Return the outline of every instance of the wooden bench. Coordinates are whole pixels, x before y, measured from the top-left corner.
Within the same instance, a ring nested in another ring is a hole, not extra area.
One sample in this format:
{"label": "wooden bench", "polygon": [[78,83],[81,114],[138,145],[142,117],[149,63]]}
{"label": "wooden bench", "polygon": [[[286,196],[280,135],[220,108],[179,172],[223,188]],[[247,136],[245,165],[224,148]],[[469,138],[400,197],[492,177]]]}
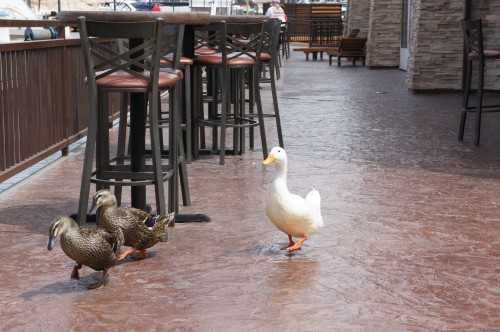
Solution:
{"label": "wooden bench", "polygon": [[305,53],[306,57],[306,61],[309,61],[309,54],[313,53],[312,54],[312,58],[313,60],[317,60],[317,56],[319,52],[320,54],[320,59],[323,60],[323,53],[334,52],[338,51],[338,47],[309,47],[305,48],[296,48],[292,50],[295,51],[300,51]]}
{"label": "wooden bench", "polygon": [[352,59],[354,66],[357,59],[361,59],[363,66],[365,66],[366,56],[366,44],[367,38],[343,38],[341,41],[337,51],[331,51],[327,52],[329,59],[329,65],[332,65],[332,57],[337,57],[338,66],[341,66],[341,58],[348,58]]}
{"label": "wooden bench", "polygon": [[[313,55],[313,60],[317,60],[317,54],[320,53],[320,59],[323,60],[323,53],[332,54],[337,54],[339,48],[340,43],[343,38],[339,36],[334,36],[333,39],[328,41],[328,46],[322,46],[314,45],[310,44],[308,48],[297,48],[292,51],[300,51],[305,53],[307,62],[309,59],[309,54],[312,53]],[[356,29],[351,29],[345,38],[354,38],[359,34],[360,29],[354,28]],[[330,58],[330,66],[331,64],[331,56]]]}

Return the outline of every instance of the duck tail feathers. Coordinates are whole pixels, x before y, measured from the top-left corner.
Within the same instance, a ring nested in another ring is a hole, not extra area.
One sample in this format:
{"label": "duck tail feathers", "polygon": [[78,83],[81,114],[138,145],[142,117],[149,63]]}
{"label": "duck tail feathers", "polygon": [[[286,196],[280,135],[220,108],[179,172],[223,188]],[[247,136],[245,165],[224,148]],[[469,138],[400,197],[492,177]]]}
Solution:
{"label": "duck tail feathers", "polygon": [[318,223],[319,227],[323,227],[324,226],[324,222],[322,217],[320,214],[319,218],[319,222]]}
{"label": "duck tail feathers", "polygon": [[320,205],[321,201],[321,197],[320,196],[319,191],[318,191],[314,189],[310,191],[306,197],[306,200],[310,202],[315,204]]}
{"label": "duck tail feathers", "polygon": [[323,227],[324,225],[323,219],[321,215],[321,197],[318,191],[314,189],[310,191],[306,197],[306,200],[316,207],[318,225],[319,227]]}

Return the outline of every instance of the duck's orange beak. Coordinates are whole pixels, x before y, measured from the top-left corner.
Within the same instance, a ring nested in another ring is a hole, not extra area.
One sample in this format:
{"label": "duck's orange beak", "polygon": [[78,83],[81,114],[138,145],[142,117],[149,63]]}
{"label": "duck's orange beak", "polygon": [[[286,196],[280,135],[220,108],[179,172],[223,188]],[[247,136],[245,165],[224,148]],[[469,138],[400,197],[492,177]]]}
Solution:
{"label": "duck's orange beak", "polygon": [[276,160],[273,154],[270,154],[267,159],[265,159],[262,163],[263,165],[267,165],[271,163],[276,161]]}

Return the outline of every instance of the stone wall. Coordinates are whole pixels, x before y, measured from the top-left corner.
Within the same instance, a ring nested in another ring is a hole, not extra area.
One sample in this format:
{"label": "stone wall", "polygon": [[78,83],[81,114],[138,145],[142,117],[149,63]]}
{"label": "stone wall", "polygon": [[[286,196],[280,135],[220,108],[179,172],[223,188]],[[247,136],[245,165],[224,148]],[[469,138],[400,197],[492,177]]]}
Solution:
{"label": "stone wall", "polygon": [[361,37],[367,37],[369,28],[370,6],[370,1],[364,0],[348,0],[347,7],[347,23],[345,33],[346,34],[352,29],[360,29],[358,36]]}
{"label": "stone wall", "polygon": [[451,0],[443,2],[439,2],[432,0],[414,0],[412,10],[412,21],[410,47],[410,52],[406,84],[410,89],[421,90],[433,89],[456,90],[461,89],[462,73],[463,39],[460,21],[463,17],[464,9],[464,0]]}
{"label": "stone wall", "polygon": [[401,0],[371,0],[370,7],[369,29],[368,33],[367,50],[367,58],[366,65],[373,67],[398,67],[400,55],[400,35],[401,13]]}

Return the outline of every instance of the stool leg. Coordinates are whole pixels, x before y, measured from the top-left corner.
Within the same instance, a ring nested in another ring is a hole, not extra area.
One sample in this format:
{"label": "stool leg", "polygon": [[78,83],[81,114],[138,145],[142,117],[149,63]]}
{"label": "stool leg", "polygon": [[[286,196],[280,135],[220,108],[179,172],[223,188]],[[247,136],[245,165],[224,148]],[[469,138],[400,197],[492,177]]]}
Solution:
{"label": "stool leg", "polygon": [[[246,72],[249,74],[250,82],[248,86],[249,94],[248,100],[249,102],[249,115],[250,119],[254,119],[253,115],[254,113],[255,98],[254,85],[251,81],[251,72],[250,70]],[[249,128],[249,145],[250,149],[254,150],[254,128],[253,126]]]}
{"label": "stool leg", "polygon": [[[234,102],[236,106],[234,111],[235,123],[236,125],[243,124],[242,118],[244,117],[245,109],[245,69],[236,69],[236,80],[235,85],[236,89],[235,98]],[[235,126],[235,135],[234,154],[240,154],[240,155],[245,153],[245,130],[243,126],[241,127]]]}
{"label": "stool leg", "polygon": [[179,178],[181,189],[183,201],[183,206],[187,206],[191,205],[189,190],[187,171],[186,162],[186,157],[184,145],[182,138],[178,138],[179,150],[179,154],[181,157],[181,159],[179,163]]}
{"label": "stool leg", "polygon": [[220,165],[225,165],[225,153],[226,147],[225,143],[226,133],[226,127],[227,113],[230,103],[230,96],[228,93],[228,89],[230,85],[229,69],[223,67],[219,70],[221,71],[220,76],[220,85],[222,97],[221,113],[221,117],[220,122],[221,122],[220,129],[220,142],[219,147],[220,153]]}
{"label": "stool leg", "polygon": [[265,126],[263,112],[261,99],[259,87],[258,76],[257,70],[255,68],[251,68],[252,82],[255,95],[255,100],[256,100],[260,131],[262,148],[263,152],[263,159],[267,158],[268,154],[267,142],[265,130]]}
{"label": "stool leg", "polygon": [[[109,125],[108,104],[109,106],[108,98],[108,94],[105,92],[101,92],[98,89],[98,109],[97,116],[98,114],[97,126],[96,155],[95,153],[96,167],[96,178],[102,178],[101,173],[105,171],[109,170],[109,162],[110,158],[109,147]],[[109,184],[97,184],[96,187],[97,190],[108,189],[110,188]]]}
{"label": "stool leg", "polygon": [[477,146],[479,145],[480,137],[481,122],[482,104],[483,95],[484,73],[484,62],[481,60],[479,60],[479,67],[478,90],[476,104],[476,115],[475,124],[474,141],[474,145]]}
{"label": "stool leg", "polygon": [[278,134],[279,146],[283,148],[284,148],[284,145],[282,132],[280,116],[278,102],[276,88],[274,70],[275,64],[274,60],[275,59],[271,60],[269,64],[270,68],[270,79],[272,94],[275,117],[277,130]]}
{"label": "stool leg", "polygon": [[179,176],[178,171],[179,165],[178,161],[179,151],[178,152],[179,144],[178,140],[180,135],[179,128],[180,130],[180,119],[179,104],[181,91],[178,82],[171,90],[171,95],[172,95],[170,107],[169,128],[169,146],[171,151],[169,151],[169,167],[173,172],[171,177],[168,182],[168,212],[172,212],[179,213],[178,194],[178,178]]}
{"label": "stool leg", "polygon": [[463,141],[467,111],[468,108],[471,88],[472,74],[472,65],[473,65],[471,60],[467,60],[466,67],[466,75],[465,79],[466,79],[464,88],[462,109],[460,124],[459,131],[459,135],[458,140]]}
{"label": "stool leg", "polygon": [[191,94],[191,79],[190,66],[184,66],[184,101],[185,109],[184,113],[185,119],[185,132],[186,142],[185,146],[186,158],[186,162],[189,163],[192,161],[192,117]]}
{"label": "stool leg", "polygon": [[[208,102],[208,119],[216,119],[218,112],[218,84],[217,84],[220,74],[216,68],[209,68],[206,70],[207,84],[206,82],[207,88],[207,94],[212,97],[212,102]],[[212,149],[217,151],[218,131],[216,126],[212,126]]]}
{"label": "stool leg", "polygon": [[194,89],[192,90],[193,108],[193,138],[193,156],[195,159],[199,158],[200,146],[200,139],[201,141],[200,132],[201,128],[200,128],[198,120],[203,112],[203,103],[202,98],[203,98],[201,70],[200,66],[193,66],[193,83]]}
{"label": "stool leg", "polygon": [[96,142],[97,128],[97,113],[98,105],[97,96],[97,91],[93,91],[95,92],[90,94],[90,102],[89,100],[90,108],[88,114],[88,124],[87,139],[83,164],[82,176],[79,200],[77,222],[80,225],[85,225],[87,216],[89,194],[90,190],[90,183]]}
{"label": "stool leg", "polygon": [[165,198],[163,186],[163,171],[161,159],[161,150],[158,115],[159,117],[159,102],[158,92],[152,92],[149,97],[150,113],[149,115],[152,159],[154,174],[154,182],[156,198],[157,212],[159,214],[166,214],[165,203]]}
{"label": "stool leg", "polygon": [[[128,112],[128,93],[121,93],[120,110],[120,114],[118,135],[117,156],[117,165],[123,165],[124,163],[125,152],[126,140],[127,116]],[[117,201],[118,206],[121,206],[122,186],[117,185],[119,186],[115,186],[115,194]]]}

